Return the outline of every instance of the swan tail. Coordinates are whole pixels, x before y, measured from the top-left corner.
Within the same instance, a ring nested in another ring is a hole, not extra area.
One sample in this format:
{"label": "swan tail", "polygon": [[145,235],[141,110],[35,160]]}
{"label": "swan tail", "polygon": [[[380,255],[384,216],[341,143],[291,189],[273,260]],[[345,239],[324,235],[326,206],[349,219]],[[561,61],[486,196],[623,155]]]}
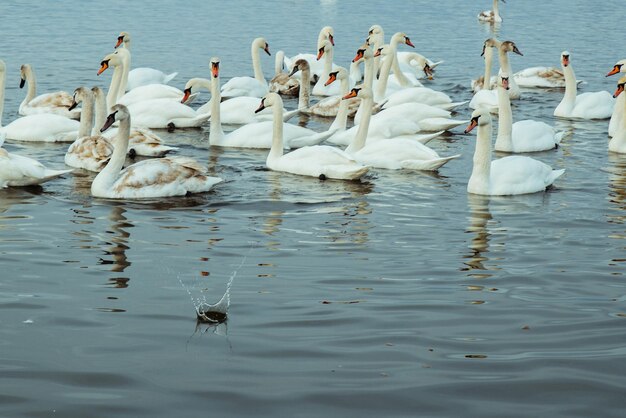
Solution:
{"label": "swan tail", "polygon": [[163,84],[167,84],[178,75],[178,72],[173,72],[173,73],[166,75],[163,80]]}
{"label": "swan tail", "polygon": [[31,184],[40,184],[59,177],[65,174],[67,174],[73,172],[73,169],[59,170],[46,169],[43,176],[36,181]]}
{"label": "swan tail", "polygon": [[433,69],[434,69],[439,65],[445,62],[444,60],[440,60],[440,61],[429,63],[430,68]]}
{"label": "swan tail", "polygon": [[450,111],[454,110],[458,107],[464,105],[468,103],[468,101],[463,101],[461,102],[444,103],[436,105],[433,106],[438,107],[442,109]]}
{"label": "swan tail", "polygon": [[339,164],[337,165],[327,165],[323,167],[323,172],[320,176],[321,179],[323,175],[326,179],[327,178],[346,180],[355,180],[360,178],[368,172],[370,167],[368,166],[360,166],[360,165],[345,167],[347,166]]}
{"label": "swan tail", "polygon": [[554,141],[556,145],[560,144],[565,135],[565,133],[564,131],[560,131],[556,133],[554,137]]}
{"label": "swan tail", "polygon": [[458,120],[443,118],[427,118],[418,122],[420,127],[422,131],[432,132],[433,131],[447,130],[466,124],[470,122],[469,120]]}
{"label": "swan tail", "polygon": [[307,136],[297,138],[290,140],[288,145],[290,149],[305,147],[303,146],[317,145],[321,143],[334,134],[337,130],[330,130],[319,133]]}
{"label": "swan tail", "polygon": [[283,113],[283,122],[287,122],[288,121],[292,118],[300,113],[301,109],[294,109],[296,110],[288,111]]}
{"label": "swan tail", "polygon": [[460,154],[458,154],[453,156],[433,159],[431,160],[406,160],[401,163],[401,167],[405,169],[418,170],[431,171],[435,171],[437,170],[451,160],[460,157]]}
{"label": "swan tail", "polygon": [[194,102],[194,101],[199,95],[199,93],[192,93],[184,103],[188,105]]}
{"label": "swan tail", "polygon": [[427,144],[428,142],[444,133],[444,131],[443,130],[435,132],[426,134],[420,134],[412,135],[411,138],[412,138],[423,144]]}
{"label": "swan tail", "polygon": [[552,170],[552,171],[548,177],[547,179],[547,183],[546,187],[550,186],[551,185],[565,172],[565,169],[561,169],[559,170]]}
{"label": "swan tail", "polygon": [[0,132],[0,146],[1,148],[4,143],[7,135],[5,131],[1,131],[3,132]]}
{"label": "swan tail", "polygon": [[176,147],[172,147],[160,144],[156,144],[145,144],[129,145],[129,150],[133,149],[136,155],[148,157],[163,157],[169,153],[173,151],[177,151],[179,149]]}

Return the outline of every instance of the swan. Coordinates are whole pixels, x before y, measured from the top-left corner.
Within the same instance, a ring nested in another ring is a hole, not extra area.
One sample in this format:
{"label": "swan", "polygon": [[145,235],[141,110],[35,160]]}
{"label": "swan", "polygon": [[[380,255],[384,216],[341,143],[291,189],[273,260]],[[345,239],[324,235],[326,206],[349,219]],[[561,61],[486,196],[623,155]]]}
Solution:
{"label": "swan", "polygon": [[[121,48],[106,56],[101,63],[102,67],[98,73],[98,76],[107,69],[110,65],[114,65],[114,72],[107,96],[107,104],[111,106],[117,103],[123,104],[127,107],[141,101],[164,98],[168,98],[178,102],[183,97],[184,93],[180,90],[174,87],[162,84],[152,84],[137,86],[125,94],[128,79],[131,60],[131,54],[129,50],[125,48]],[[194,95],[186,100],[187,104],[191,103],[196,96]]]}
{"label": "swan", "polygon": [[[310,66],[312,77],[311,81],[316,84],[320,78],[325,76],[324,69],[324,62],[318,61],[316,54],[305,53],[301,53],[291,57],[284,57],[284,63],[286,68],[291,69],[294,63],[299,59],[306,59]],[[319,31],[316,47],[317,51],[322,45],[323,41],[328,40],[334,47],[334,32],[333,28],[329,26],[325,26]]]}
{"label": "swan", "polygon": [[283,72],[284,66],[284,51],[280,50],[276,53],[275,64],[275,76],[270,80],[269,87],[269,91],[289,96],[297,96],[299,92],[300,86],[298,80]]}
{"label": "swan", "polygon": [[562,100],[554,111],[554,116],[566,118],[597,119],[607,119],[611,117],[613,111],[614,99],[609,92],[605,91],[595,92],[587,92],[577,95],[577,90],[576,79],[573,68],[570,64],[570,58],[571,54],[567,51],[561,52],[561,62],[566,81],[565,93]]}
{"label": "swan", "polygon": [[617,103],[622,103],[620,104],[622,115],[619,124],[615,128],[614,134],[609,142],[608,149],[613,152],[620,153],[626,153],[626,115],[623,114],[626,113],[626,93],[624,93],[626,80],[626,76],[622,76],[618,82],[617,88],[614,94],[618,99],[615,107],[618,107]]}
{"label": "swan", "polygon": [[[58,170],[53,170],[46,167],[37,160],[27,157],[8,152],[5,148],[0,148],[0,188],[6,188],[12,186],[18,187],[25,186],[37,185],[59,177],[73,171],[72,169]],[[0,146],[4,140],[5,133],[0,133]]]}
{"label": "swan", "polygon": [[[275,121],[265,121],[247,124],[227,134],[223,132],[221,121],[219,66],[220,62],[219,58],[211,57],[211,71],[212,75],[211,84],[212,104],[209,137],[209,144],[215,146],[250,148],[271,148],[273,143],[272,136],[272,126]],[[318,144],[331,135],[334,131],[328,131],[320,133],[296,125],[286,124],[283,129],[285,136],[284,145],[288,148],[296,148],[308,145]],[[282,119],[283,115],[282,107],[279,112]],[[278,111],[274,108],[274,117]],[[257,109],[258,113],[262,110]]]}
{"label": "swan", "polygon": [[461,155],[442,158],[433,150],[418,141],[405,138],[390,138],[383,141],[378,141],[371,143],[366,142],[368,129],[373,107],[373,96],[371,90],[366,88],[354,88],[344,96],[344,100],[355,97],[360,97],[362,105],[365,109],[363,118],[360,124],[356,135],[345,151],[353,157],[358,163],[375,168],[380,168],[396,170],[401,169],[426,170],[433,171],[437,170],[451,159],[457,158]]}
{"label": "swan", "polygon": [[472,173],[468,182],[467,191],[474,194],[485,195],[512,195],[525,194],[545,191],[565,170],[554,170],[548,165],[535,159],[525,156],[509,156],[492,161],[491,157],[492,151],[492,121],[489,111],[481,108],[473,111],[471,121],[466,130],[466,134],[478,126]]}
{"label": "swan", "polygon": [[60,91],[44,94],[37,96],[36,91],[36,79],[34,71],[29,63],[21,65],[21,73],[20,88],[23,88],[26,83],[28,83],[27,95],[20,104],[18,113],[21,115],[29,115],[45,113],[55,114],[73,119],[79,119],[80,115],[80,111],[70,111],[68,109],[72,102],[72,96],[68,93],[64,91]]}
{"label": "swan", "polygon": [[274,115],[272,145],[266,161],[267,168],[276,171],[286,172],[299,175],[316,177],[322,180],[327,179],[357,180],[369,171],[369,167],[359,164],[347,153],[334,147],[321,145],[308,146],[283,154],[283,143],[282,100],[278,94],[269,92],[261,101],[259,110],[269,107],[273,107]]}
{"label": "swan", "polygon": [[36,114],[24,116],[17,119],[5,126],[1,128],[1,118],[3,113],[6,78],[6,66],[4,61],[0,60],[0,135],[7,139],[19,141],[38,142],[71,142],[75,140],[78,134],[79,126],[79,122],[75,120],[62,116],[54,114]]}
{"label": "swan", "polygon": [[[150,129],[138,127],[131,127],[129,143],[129,156],[133,159],[136,155],[148,157],[162,157],[173,151],[177,150],[178,148],[165,145],[162,139],[152,131]],[[95,103],[95,127],[91,135],[100,135],[110,140],[114,139],[118,132],[118,128],[111,128],[101,134],[98,127],[103,126],[107,116],[107,110],[106,99],[102,90],[98,86],[91,88]]]}
{"label": "swan", "polygon": [[382,105],[380,109],[386,109],[400,104],[414,102],[421,103],[440,108],[449,111],[456,109],[457,107],[468,103],[468,101],[456,102],[452,102],[452,99],[445,93],[425,87],[413,87],[411,88],[403,89],[389,95]]}
{"label": "swan", "polygon": [[494,147],[496,151],[510,152],[514,153],[543,151],[557,148],[563,137],[564,132],[557,132],[550,126],[543,122],[531,120],[524,120],[512,123],[512,115],[510,99],[507,93],[509,82],[509,76],[505,73],[501,73],[499,77],[499,81],[497,90],[499,102],[498,113],[498,132]]}
{"label": "swan", "polygon": [[[609,123],[608,131],[609,137],[613,137],[621,125],[621,121],[624,116],[624,112],[626,109],[626,99],[624,99],[624,96],[619,96],[615,103],[615,105]],[[606,75],[607,77],[618,73],[622,72],[626,73],[626,67],[623,65],[626,64],[626,58],[617,62],[614,66],[612,70]]]}
{"label": "swan", "polygon": [[[500,67],[502,70],[508,74],[513,74],[509,60],[508,53],[512,52],[521,56],[524,56],[513,41],[505,41],[500,43],[498,47],[498,52]],[[515,80],[515,78],[509,79],[509,95],[510,99],[519,99],[521,95],[520,89]]]}
{"label": "swan", "polygon": [[246,76],[234,77],[221,87],[221,93],[222,97],[227,98],[241,96],[263,97],[268,91],[268,85],[263,75],[260,60],[260,54],[259,49],[263,50],[267,55],[271,55],[268,44],[264,38],[259,37],[254,40],[251,45],[251,54],[254,73],[254,78]]}
{"label": "swan", "polygon": [[381,101],[394,91],[410,86],[415,86],[418,82],[416,78],[413,82],[405,77],[403,72],[399,70],[394,73],[396,82],[397,83],[389,85],[389,79],[390,71],[393,65],[397,60],[396,52],[399,43],[403,43],[414,48],[414,46],[407,35],[401,31],[393,35],[387,48],[380,48],[376,51],[376,55],[380,55],[383,51],[387,58],[382,63],[380,71],[380,77],[378,82],[374,88],[374,97],[377,102]]}
{"label": "swan", "polygon": [[209,191],[216,184],[222,181],[221,178],[209,176],[206,168],[190,157],[172,157],[144,160],[128,166],[122,170],[127,151],[131,122],[131,115],[126,106],[118,104],[114,106],[101,131],[106,131],[114,122],[119,121],[119,131],[115,148],[110,160],[106,166],[94,179],[91,188],[91,193],[95,197],[118,199],[134,199],[178,196]]}
{"label": "swan", "polygon": [[[138,87],[151,84],[167,84],[179,73],[175,72],[170,74],[166,74],[159,70],[146,67],[141,67],[130,70],[127,79],[127,84],[124,89],[132,90]],[[122,46],[130,52],[131,42],[130,33],[122,31],[118,37],[115,48]],[[130,68],[130,62],[128,67]]]}
{"label": "swan", "polygon": [[[337,71],[330,72],[327,82],[325,83],[330,84],[338,80],[339,80],[342,93],[344,94],[340,98],[335,118],[329,129],[331,131],[345,131],[347,127],[347,119],[350,114],[354,114],[357,110],[353,108],[361,103],[359,99],[343,99],[343,97],[350,92],[349,83],[349,75],[345,68],[341,67],[338,67]],[[333,98],[330,98],[317,103],[327,102],[329,107],[332,103]]]}
{"label": "swan", "polygon": [[108,139],[100,135],[92,135],[91,131],[93,123],[94,109],[94,100],[92,91],[84,87],[79,87],[74,91],[73,102],[70,108],[76,107],[79,103],[83,104],[82,108],[79,133],[77,138],[69,147],[64,158],[65,164],[69,166],[95,172],[101,171],[107,164],[113,152],[113,146]]}
{"label": "swan", "polygon": [[[199,127],[207,121],[210,115],[206,114],[199,114],[190,107],[177,100],[169,98],[158,98],[160,99],[144,100],[136,102],[127,107],[133,116],[134,123],[138,126],[149,128],[165,128],[169,129],[182,128]],[[101,63],[101,67],[98,72],[98,76],[113,64],[114,72],[106,99],[107,106],[111,106],[116,103],[120,87],[123,83],[123,75],[126,71],[126,67],[128,52],[126,49],[122,48],[104,57]]]}
{"label": "swan", "polygon": [[[326,75],[333,71],[333,65],[334,45],[328,40],[323,40],[318,50],[317,60],[319,61],[324,56],[324,66],[322,74]],[[320,76],[313,88],[311,92],[315,95],[322,96],[336,96],[340,94],[340,86],[336,84],[326,85],[326,80],[324,76]]]}
{"label": "swan", "polygon": [[[501,42],[494,38],[489,38],[484,41],[481,56],[484,57],[485,66],[484,75],[475,80],[471,81],[473,93],[477,93],[482,90],[491,90],[493,86],[491,80],[492,80],[491,74],[493,57],[493,49],[499,48]],[[485,84],[485,80],[490,80],[490,82],[486,83]]]}
{"label": "swan", "polygon": [[[295,62],[290,75],[300,72],[301,74],[300,81],[301,85],[299,93],[298,108],[303,113],[327,117],[336,117],[342,102],[342,96],[340,95],[327,97],[311,106],[310,103],[310,69],[308,61],[304,59],[300,59]],[[339,67],[336,71],[330,72],[324,83],[325,87],[331,85],[337,78],[340,71],[342,72],[341,81],[338,89],[346,94],[348,89],[348,73],[343,67]],[[356,108],[358,105],[358,101],[347,101],[348,106],[352,105],[352,113],[356,112]],[[320,80],[325,80],[321,77]]]}
{"label": "swan", "polygon": [[[498,1],[500,0],[493,0],[493,5],[492,10],[483,11],[478,14],[478,20],[484,22],[499,23],[503,21],[501,15],[500,17],[498,6],[499,6]],[[501,0],[504,2],[506,0]]]}

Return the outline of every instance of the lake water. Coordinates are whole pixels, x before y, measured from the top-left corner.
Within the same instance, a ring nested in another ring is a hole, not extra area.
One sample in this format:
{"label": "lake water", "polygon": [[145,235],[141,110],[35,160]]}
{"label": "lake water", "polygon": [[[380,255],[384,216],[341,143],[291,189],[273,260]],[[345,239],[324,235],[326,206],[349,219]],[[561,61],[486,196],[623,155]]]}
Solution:
{"label": "lake water", "polygon": [[[626,156],[607,154],[607,121],[563,121],[551,117],[562,91],[527,91],[514,106],[514,119],[532,118],[553,124],[569,133],[559,149],[534,156],[566,172],[551,192],[506,198],[469,197],[466,190],[476,134],[463,135],[461,127],[429,144],[442,155],[463,154],[435,174],[377,170],[361,183],[317,180],[264,171],[265,152],[208,148],[208,129],[159,133],[169,143],[203,162],[226,181],[209,194],[147,202],[117,202],[91,198],[89,188],[93,175],[80,171],[37,188],[0,189],[0,417],[154,417],[191,416],[358,417],[479,416],[622,417],[626,401]],[[133,35],[133,64],[180,72],[172,84],[182,88],[189,77],[208,77],[208,57],[220,55],[225,78],[251,73],[249,50],[252,38],[265,36],[272,51],[313,52],[320,27],[335,27],[336,62],[347,64],[373,24],[381,24],[388,36],[404,30],[422,54],[443,61],[431,85],[458,100],[470,100],[469,81],[482,73],[481,43],[495,29],[500,39],[513,39],[525,56],[511,56],[513,70],[539,65],[559,66],[560,51],[568,49],[584,91],[614,90],[618,78],[603,77],[617,60],[625,58],[622,3],[579,0],[512,1],[502,5],[503,23],[498,29],[477,23],[476,14],[492,1],[450,1],[362,2],[350,0],[259,2],[255,1],[47,2],[24,0],[3,3],[3,53],[8,73],[4,123],[13,120],[25,92],[18,89],[20,64],[32,63],[42,92],[96,85],[107,88],[111,74],[96,75],[101,58],[111,51],[120,30]],[[217,326],[197,323],[193,300],[218,301],[234,275],[228,321]],[[4,147],[61,168],[67,145],[6,143]],[[300,123],[323,131],[330,121],[301,119]],[[273,58],[262,57],[266,77],[273,71]],[[455,117],[468,120],[471,111],[464,106]]]}

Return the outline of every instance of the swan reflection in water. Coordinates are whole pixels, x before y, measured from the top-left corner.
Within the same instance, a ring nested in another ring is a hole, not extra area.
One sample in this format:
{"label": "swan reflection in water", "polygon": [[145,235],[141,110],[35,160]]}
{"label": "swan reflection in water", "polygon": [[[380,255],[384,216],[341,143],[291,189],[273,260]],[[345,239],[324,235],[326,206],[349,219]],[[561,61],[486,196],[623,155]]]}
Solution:
{"label": "swan reflection in water", "polygon": [[[100,258],[99,264],[107,265],[111,265],[111,271],[120,273],[124,272],[131,263],[127,257],[126,252],[129,248],[129,243],[130,233],[126,230],[135,226],[123,215],[127,212],[123,205],[119,204],[113,204],[108,218],[111,222],[111,226],[105,233],[112,234],[111,239],[105,243],[110,246],[104,250],[105,257],[110,255],[111,259]],[[115,277],[109,279],[110,286],[117,288],[126,288],[130,279],[127,277]]]}
{"label": "swan reflection in water", "polygon": [[473,234],[468,246],[470,250],[469,254],[462,256],[466,260],[462,263],[466,266],[461,268],[461,271],[469,271],[468,275],[479,278],[484,278],[491,277],[491,274],[477,274],[476,270],[492,270],[483,264],[489,260],[487,254],[489,251],[489,242],[491,238],[491,234],[487,228],[488,224],[493,218],[489,209],[490,197],[468,193],[469,219],[469,225],[465,232]]}
{"label": "swan reflection in water", "polygon": [[[610,233],[609,238],[626,240],[626,230],[624,225],[626,224],[626,155],[621,154],[609,153],[609,172],[608,199],[611,205],[607,214],[607,222],[616,226]],[[621,257],[612,259],[610,263],[622,262],[626,262],[626,255]],[[622,246],[620,252],[625,255],[626,246]]]}

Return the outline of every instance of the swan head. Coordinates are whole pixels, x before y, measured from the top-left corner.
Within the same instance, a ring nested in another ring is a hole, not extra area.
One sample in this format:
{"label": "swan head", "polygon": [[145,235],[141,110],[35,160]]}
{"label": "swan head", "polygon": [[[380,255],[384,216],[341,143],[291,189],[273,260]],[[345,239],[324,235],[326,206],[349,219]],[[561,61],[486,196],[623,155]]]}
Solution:
{"label": "swan head", "polygon": [[104,132],[117,121],[120,121],[130,119],[130,114],[126,106],[120,104],[116,104],[111,108],[111,112],[108,116],[103,126],[100,130],[100,132]]}
{"label": "swan head", "polygon": [[398,42],[403,43],[409,46],[414,48],[415,47],[408,36],[405,33],[401,32],[397,32],[392,36],[392,40],[396,40]]}
{"label": "swan head", "polygon": [[509,90],[509,74],[505,72],[500,72],[499,76],[498,85],[502,87],[506,90]]}
{"label": "swan head", "polygon": [[471,116],[470,124],[467,127],[464,132],[466,134],[472,131],[475,127],[479,126],[483,126],[491,123],[491,117],[488,109],[481,107],[477,108],[479,109],[474,110]]}
{"label": "swan head", "polygon": [[365,59],[372,58],[373,56],[372,52],[368,45],[367,44],[363,44],[357,51],[355,56],[352,61],[354,63],[360,61],[361,59]]}
{"label": "swan head", "polygon": [[358,85],[360,86],[356,86],[350,90],[347,94],[342,97],[342,100],[345,100],[353,98],[358,97],[362,99],[369,99],[373,98],[373,94],[371,89],[367,88],[362,85]]}
{"label": "swan head", "polygon": [[97,73],[98,76],[107,69],[112,65],[112,66],[116,67],[124,63],[130,54],[127,49],[121,48],[116,50],[116,51],[105,56],[101,62],[101,66]]}
{"label": "swan head", "polygon": [[333,48],[333,44],[328,40],[325,40],[320,43],[320,46],[318,50],[317,58],[316,58],[318,61],[323,57],[324,53],[328,52]]}
{"label": "swan head", "polygon": [[282,100],[278,94],[276,93],[269,93],[261,99],[261,101],[260,106],[255,110],[255,114],[263,110],[268,107],[275,106],[282,108],[283,104]]}
{"label": "swan head", "polygon": [[499,48],[501,44],[502,43],[495,38],[489,38],[484,41],[481,56],[484,56],[485,52],[486,52],[487,48]]}
{"label": "swan head", "polygon": [[563,67],[567,67],[570,63],[570,55],[569,51],[563,51],[561,54],[561,62],[563,66]]}
{"label": "swan head", "polygon": [[324,85],[327,86],[331,84],[337,80],[341,80],[348,79],[349,75],[346,69],[342,67],[338,67],[336,71],[333,71],[329,73],[329,77],[327,81],[326,81]]}
{"label": "swan head", "polygon": [[624,92],[626,81],[626,76],[622,76],[619,80],[617,86],[617,88],[614,94],[613,95],[614,98],[617,98],[620,94]]}
{"label": "swan head", "polygon": [[126,44],[130,42],[130,35],[128,32],[122,31],[117,38],[117,42],[114,48],[118,48],[119,47],[123,44]]}
{"label": "swan head", "polygon": [[625,59],[618,61],[613,67],[613,69],[606,75],[607,77],[618,73],[620,72],[626,63],[626,59]]}
{"label": "swan head", "polygon": [[517,54],[521,56],[524,56],[513,41],[505,41],[501,43],[499,47],[501,51],[506,52],[512,52]]}
{"label": "swan head", "polygon": [[300,71],[304,72],[306,71],[310,71],[310,66],[307,60],[303,59],[298,59],[293,65],[291,72],[290,71],[289,76],[293,76],[296,72]]}
{"label": "swan head", "polygon": [[384,37],[384,32],[381,26],[379,25],[372,25],[369,30],[368,35],[365,42],[367,45],[371,45],[372,43],[376,43],[376,40],[380,42],[382,42],[382,41]]}
{"label": "swan head", "polygon": [[20,70],[20,88],[23,88],[25,84],[27,79],[32,76],[32,68],[30,64],[22,64]]}
{"label": "swan head", "polygon": [[320,34],[322,39],[327,39],[333,46],[335,45],[334,40],[334,29],[330,26],[326,26],[321,29]]}
{"label": "swan head", "polygon": [[78,106],[78,104],[84,101],[92,92],[91,90],[85,87],[80,87],[76,88],[73,94],[73,100],[71,104],[68,109],[70,111],[74,109]]}
{"label": "swan head", "polygon": [[253,41],[253,45],[263,50],[267,55],[271,56],[270,50],[269,49],[269,45],[265,39],[261,37],[258,38],[257,38]]}

